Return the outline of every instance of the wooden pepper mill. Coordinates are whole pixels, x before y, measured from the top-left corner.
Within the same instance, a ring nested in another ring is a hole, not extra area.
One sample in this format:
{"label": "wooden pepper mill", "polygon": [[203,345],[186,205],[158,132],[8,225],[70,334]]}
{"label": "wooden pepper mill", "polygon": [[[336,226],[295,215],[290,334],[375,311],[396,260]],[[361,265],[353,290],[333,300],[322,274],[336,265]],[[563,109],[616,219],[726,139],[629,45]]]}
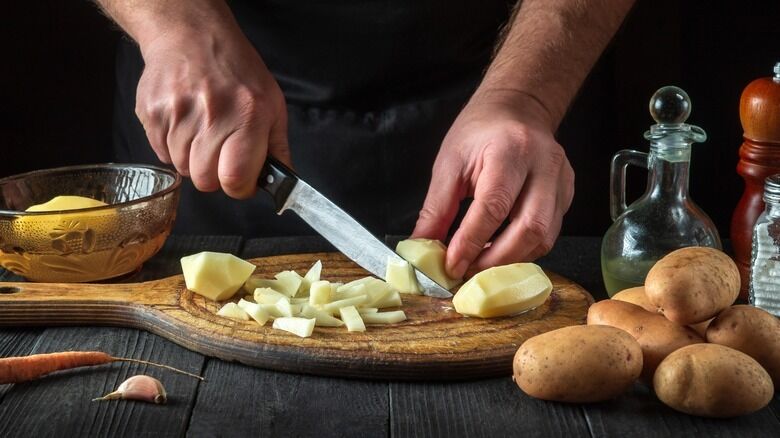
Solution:
{"label": "wooden pepper mill", "polygon": [[763,193],[765,178],[780,172],[780,62],[774,65],[774,76],[761,78],[753,81],[743,91],[740,101],[740,118],[744,133],[743,142],[739,150],[740,159],[736,170],[745,180],[745,191],[734,212],[731,225],[731,236],[736,262],[740,270],[742,285],[739,299],[747,299],[752,245],[752,232],[757,219],[764,210]]}

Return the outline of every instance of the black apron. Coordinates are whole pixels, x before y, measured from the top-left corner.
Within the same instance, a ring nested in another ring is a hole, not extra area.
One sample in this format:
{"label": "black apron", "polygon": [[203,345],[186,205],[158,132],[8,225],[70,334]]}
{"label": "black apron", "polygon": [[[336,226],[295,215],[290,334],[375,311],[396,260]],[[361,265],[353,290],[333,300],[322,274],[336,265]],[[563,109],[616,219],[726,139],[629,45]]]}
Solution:
{"label": "black apron", "polygon": [[[499,30],[507,18],[511,7],[505,1],[365,0],[274,1],[233,1],[229,3],[242,29],[257,49],[285,94],[289,115],[289,139],[294,165],[300,175],[377,235],[411,233],[427,190],[432,164],[445,133],[476,86],[488,61]],[[260,191],[252,200],[236,201],[220,193],[199,193],[187,179],[182,187],[182,196],[174,232],[185,234],[237,234],[249,237],[316,234],[291,212],[277,217],[268,196]],[[118,50],[114,142],[115,159],[120,162],[159,164],[134,113],[136,88],[144,66],[138,48],[130,41],[122,41]]]}

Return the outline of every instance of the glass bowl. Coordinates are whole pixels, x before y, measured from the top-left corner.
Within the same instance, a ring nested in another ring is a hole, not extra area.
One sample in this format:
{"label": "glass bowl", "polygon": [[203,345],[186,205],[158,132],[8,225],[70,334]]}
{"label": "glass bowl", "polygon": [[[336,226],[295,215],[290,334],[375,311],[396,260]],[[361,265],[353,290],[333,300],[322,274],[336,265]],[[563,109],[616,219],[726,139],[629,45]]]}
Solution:
{"label": "glass bowl", "polygon": [[[32,281],[45,282],[86,282],[108,279],[132,272],[159,250],[170,233],[176,215],[181,177],[173,171],[148,165],[98,164],[65,167],[36,171],[0,179],[0,266]],[[93,198],[109,205],[69,210],[37,212],[25,212],[30,205],[42,204],[61,194]]]}

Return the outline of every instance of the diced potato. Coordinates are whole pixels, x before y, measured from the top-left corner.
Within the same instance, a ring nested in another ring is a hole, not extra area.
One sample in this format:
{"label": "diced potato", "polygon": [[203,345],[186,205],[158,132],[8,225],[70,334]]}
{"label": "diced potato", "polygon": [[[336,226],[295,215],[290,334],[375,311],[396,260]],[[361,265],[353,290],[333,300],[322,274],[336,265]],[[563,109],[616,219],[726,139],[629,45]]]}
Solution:
{"label": "diced potato", "polygon": [[275,318],[283,317],[283,316],[276,304],[258,304],[258,306],[267,312],[272,319]]}
{"label": "diced potato", "polygon": [[301,285],[299,286],[298,293],[301,294],[307,294],[309,291],[312,284],[320,280],[321,271],[322,269],[322,264],[319,259],[307,272],[303,278]]}
{"label": "diced potato", "polygon": [[349,290],[353,288],[357,287],[373,280],[375,278],[368,276],[350,282],[342,285],[337,288],[337,293],[345,293]]}
{"label": "diced potato", "polygon": [[343,289],[341,292],[337,292],[333,299],[341,299],[350,298],[356,296],[364,295],[368,295],[366,285],[368,283],[363,283],[347,289]]}
{"label": "diced potato", "polygon": [[198,294],[215,301],[225,300],[232,297],[242,286],[255,270],[255,265],[231,254],[206,251],[181,258],[181,264],[186,285],[188,289]]}
{"label": "diced potato", "polygon": [[300,305],[292,305],[286,297],[277,301],[275,305],[282,317],[292,317],[300,311]]}
{"label": "diced potato", "polygon": [[277,291],[269,288],[258,288],[254,290],[253,298],[255,302],[259,304],[275,304],[281,299],[289,300],[288,296]]}
{"label": "diced potato", "polygon": [[273,324],[273,328],[286,331],[301,337],[310,337],[313,331],[315,324],[315,318],[306,319],[308,318],[290,317],[282,317],[274,320]]}
{"label": "diced potato", "polygon": [[372,307],[382,308],[391,307],[397,307],[402,305],[401,297],[399,292],[395,291],[391,291],[388,295],[379,301],[374,302],[369,305]]}
{"label": "diced potato", "polygon": [[490,268],[477,274],[462,286],[453,299],[453,304],[457,312],[466,315],[485,318],[516,314],[537,307],[545,301],[552,291],[552,284],[541,268],[534,263],[518,263]]}
{"label": "diced potato", "polygon": [[274,276],[278,280],[280,289],[274,289],[282,293],[291,297],[295,296],[298,292],[303,281],[303,278],[296,271],[282,271]]}
{"label": "diced potato", "polygon": [[242,299],[236,304],[250,316],[254,320],[261,325],[263,325],[267,322],[270,317],[269,313],[260,305]]}
{"label": "diced potato", "polygon": [[402,293],[418,294],[422,291],[417,281],[413,267],[405,260],[395,260],[390,256],[387,263],[385,279],[388,284],[397,290]]}
{"label": "diced potato", "polygon": [[318,309],[308,304],[303,304],[300,315],[306,318],[315,318],[317,326],[334,327],[339,327],[344,325],[344,322],[339,319],[334,317],[330,314],[324,311]]}
{"label": "diced potato", "polygon": [[247,321],[250,319],[249,315],[234,302],[228,302],[219,309],[216,314],[220,316],[236,319]]}
{"label": "diced potato", "polygon": [[394,311],[373,313],[360,314],[364,323],[373,324],[390,324],[397,323],[403,321],[407,319],[405,313],[401,310]]}
{"label": "diced potato", "polygon": [[362,315],[368,313],[377,313],[379,309],[374,307],[358,307],[358,312]]}
{"label": "diced potato", "polygon": [[109,205],[101,201],[91,198],[79,196],[65,195],[57,196],[46,202],[41,204],[32,205],[25,210],[28,212],[43,212],[65,210],[79,209],[105,206]]}
{"label": "diced potato", "polygon": [[319,305],[326,304],[331,301],[332,288],[328,281],[317,281],[311,284],[309,292],[309,304],[314,305]]}
{"label": "diced potato", "polygon": [[402,257],[437,283],[446,289],[450,289],[462,283],[462,279],[455,279],[451,278],[446,274],[445,265],[446,248],[439,240],[419,239],[409,239],[399,242],[396,248],[396,252]]}
{"label": "diced potato", "polygon": [[289,299],[290,303],[294,305],[297,304],[302,304],[310,302],[308,297],[299,297],[297,298],[291,298]]}
{"label": "diced potato", "polygon": [[367,301],[367,295],[361,295],[359,296],[353,297],[331,302],[322,306],[321,310],[333,314],[337,313],[341,308],[349,306],[357,306],[362,304]]}
{"label": "diced potato", "polygon": [[279,280],[273,279],[264,279],[251,277],[243,284],[243,289],[249,294],[253,294],[256,288],[268,288],[281,293],[284,293],[284,286]]}
{"label": "diced potato", "polygon": [[354,305],[350,306],[339,308],[339,312],[342,320],[346,325],[349,332],[355,332],[353,331],[363,332],[366,330],[365,325],[362,319],[355,306]]}

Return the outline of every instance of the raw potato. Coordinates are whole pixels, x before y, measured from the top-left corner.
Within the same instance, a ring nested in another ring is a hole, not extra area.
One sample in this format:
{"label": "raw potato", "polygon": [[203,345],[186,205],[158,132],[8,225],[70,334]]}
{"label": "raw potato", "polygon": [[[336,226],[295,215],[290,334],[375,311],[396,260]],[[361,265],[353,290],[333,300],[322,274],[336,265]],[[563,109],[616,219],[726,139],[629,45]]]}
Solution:
{"label": "raw potato", "polygon": [[254,303],[242,299],[237,303],[238,307],[242,309],[248,316],[255,320],[258,324],[263,325],[270,319],[270,315],[268,311],[264,309],[261,305]]}
{"label": "raw potato", "polygon": [[396,253],[437,283],[448,290],[462,283],[462,279],[453,279],[446,274],[445,265],[446,248],[439,240],[419,239],[408,239],[399,242],[396,248]]}
{"label": "raw potato", "polygon": [[389,257],[387,262],[385,279],[387,283],[397,290],[402,293],[419,294],[422,292],[416,278],[414,269],[407,260],[395,260],[391,257]]}
{"label": "raw potato", "polygon": [[310,337],[313,332],[315,324],[315,319],[310,319],[295,317],[282,317],[274,320],[273,328],[283,330],[304,338],[306,337]]}
{"label": "raw potato", "polygon": [[57,196],[46,202],[41,204],[36,204],[29,207],[24,211],[28,212],[42,212],[66,210],[78,209],[107,206],[104,202],[87,197],[64,195],[62,196]]}
{"label": "raw potato", "polygon": [[614,398],[629,389],[641,373],[643,363],[641,347],[633,337],[624,331],[613,327],[595,325],[593,326],[571,326],[555,330],[530,338],[523,343],[515,355],[513,364],[515,381],[521,389],[529,395],[540,399],[567,402],[594,402]]}
{"label": "raw potato", "polygon": [[304,276],[298,290],[298,294],[304,294],[308,293],[311,285],[316,282],[320,280],[320,277],[322,268],[322,264],[319,259],[307,272]]}
{"label": "raw potato", "polygon": [[292,297],[296,295],[302,286],[304,279],[294,271],[284,271],[274,275],[277,280],[279,289],[274,289],[288,296]]}
{"label": "raw potato", "polygon": [[623,290],[614,295],[611,299],[630,303],[641,307],[650,312],[656,313],[659,309],[654,305],[653,305],[647,297],[643,286],[639,286]]}
{"label": "raw potato", "polygon": [[724,253],[716,249],[704,247],[689,247],[674,251],[661,259],[650,269],[645,282],[645,292],[648,298],[668,319],[683,325],[699,323],[713,317],[734,303],[738,296],[740,288],[740,276],[736,264]]}
{"label": "raw potato", "polygon": [[366,329],[363,320],[355,307],[356,306],[347,306],[339,309],[342,321],[345,323],[349,332],[357,331],[358,332],[364,332]]}
{"label": "raw potato", "polygon": [[535,308],[545,302],[552,290],[552,284],[541,268],[533,263],[517,263],[487,269],[477,274],[463,285],[452,300],[455,310],[460,314],[485,318],[512,315]]}
{"label": "raw potato", "polygon": [[277,303],[281,299],[288,299],[287,296],[273,289],[269,288],[258,288],[254,290],[253,297],[255,302],[259,304],[273,304]]}
{"label": "raw potato", "polygon": [[774,387],[768,373],[753,359],[747,355],[731,348],[716,344],[697,344],[684,347],[670,354],[657,368],[654,378],[654,388],[659,400],[674,409],[689,414],[707,417],[727,418],[751,413],[763,408],[770,402],[774,394]]}
{"label": "raw potato", "polygon": [[255,265],[230,254],[206,251],[181,258],[181,264],[187,289],[212,300],[221,301],[230,298],[239,290],[255,270]]}
{"label": "raw potato", "polygon": [[250,319],[249,315],[235,303],[229,302],[224,305],[218,310],[216,314],[220,316],[236,319],[247,321]]}
{"label": "raw potato", "polygon": [[364,323],[373,324],[392,324],[397,323],[403,321],[407,319],[405,313],[401,310],[396,310],[398,311],[359,313]]}
{"label": "raw potato", "polygon": [[721,312],[707,328],[706,337],[708,342],[724,345],[742,352],[752,357],[768,372],[776,388],[780,383],[780,320],[764,310],[748,305],[735,305]]}
{"label": "raw potato", "polygon": [[331,301],[332,291],[331,284],[327,281],[322,280],[312,283],[309,291],[309,295],[308,304],[315,305],[326,304]]}
{"label": "raw potato", "polygon": [[650,312],[637,305],[622,301],[613,299],[597,302],[588,309],[587,322],[590,326],[598,324],[612,326],[626,331],[636,339],[642,349],[643,361],[642,379],[648,383],[652,383],[653,376],[657,367],[664,358],[681,347],[698,343],[703,343],[704,339],[689,327],[679,325],[667,319],[661,314]]}

